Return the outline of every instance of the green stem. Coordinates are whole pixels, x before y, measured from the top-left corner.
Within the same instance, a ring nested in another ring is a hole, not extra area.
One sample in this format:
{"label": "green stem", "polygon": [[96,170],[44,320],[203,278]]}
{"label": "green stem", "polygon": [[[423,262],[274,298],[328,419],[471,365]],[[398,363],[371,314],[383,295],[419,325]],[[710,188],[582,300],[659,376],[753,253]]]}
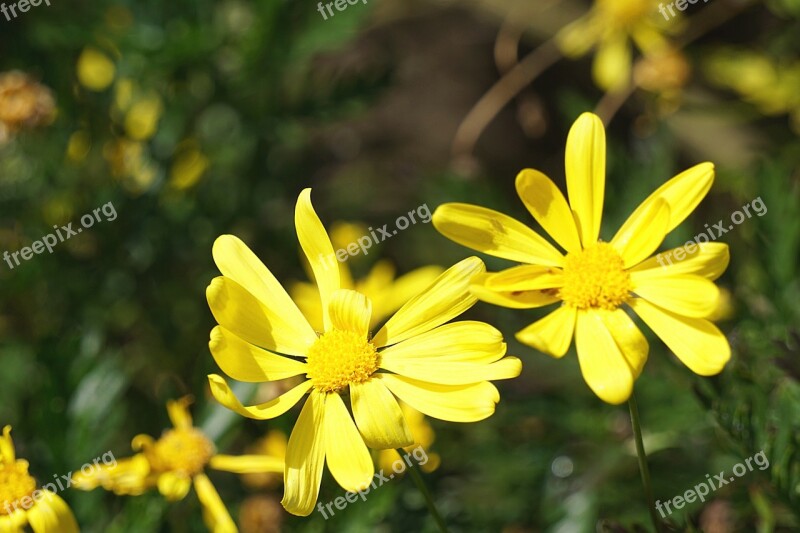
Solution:
{"label": "green stem", "polygon": [[[418,470],[418,466],[409,460],[411,464],[408,469],[409,473],[417,487],[422,494],[426,502],[427,506],[439,529],[443,533],[448,533],[448,529],[435,504],[433,498],[422,477]],[[396,449],[401,458],[406,455],[406,451],[402,449]]]}
{"label": "green stem", "polygon": [[661,523],[657,515],[646,454],[644,448],[641,429],[639,413],[635,395],[632,393],[628,401],[629,408],[641,476],[649,511],[656,533],[661,533],[662,530]]}

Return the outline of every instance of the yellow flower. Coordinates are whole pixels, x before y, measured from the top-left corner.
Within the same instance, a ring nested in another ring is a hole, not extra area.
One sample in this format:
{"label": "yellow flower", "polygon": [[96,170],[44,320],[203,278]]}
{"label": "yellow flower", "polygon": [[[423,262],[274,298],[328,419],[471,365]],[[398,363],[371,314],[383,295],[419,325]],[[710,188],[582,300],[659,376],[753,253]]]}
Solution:
{"label": "yellow flower", "polygon": [[88,47],[82,51],[77,63],[77,74],[79,82],[85,87],[90,90],[98,92],[102,91],[109,87],[113,81],[116,74],[116,68],[114,62],[105,54],[96,48]]}
{"label": "yellow flower", "polygon": [[[441,462],[439,454],[430,452],[429,449],[435,440],[435,434],[433,429],[423,414],[411,408],[403,402],[399,402],[404,416],[414,439],[414,443],[404,448],[406,452],[411,452],[420,446],[425,452],[426,459],[424,463],[419,463],[420,468],[426,472],[432,472],[437,469]],[[382,450],[378,453],[378,466],[385,472],[393,472],[397,475],[402,475],[403,471],[399,473],[393,469],[393,464],[397,461],[402,459],[396,450],[392,449]]]}
{"label": "yellow flower", "polygon": [[119,495],[138,495],[156,487],[161,494],[170,501],[181,500],[186,496],[193,484],[204,510],[203,517],[209,529],[217,533],[238,531],[219,495],[205,472],[206,467],[213,469],[242,474],[272,472],[283,472],[284,461],[274,457],[259,455],[234,456],[218,454],[212,441],[193,425],[191,416],[187,407],[191,400],[184,398],[177,401],[169,401],[167,405],[168,414],[174,427],[164,432],[158,441],[147,435],[137,435],[132,442],[133,449],[141,452],[130,458],[119,460],[116,465],[103,465],[95,469],[88,475],[77,473],[73,478],[73,486],[81,490],[92,490],[100,486]]}
{"label": "yellow flower", "polygon": [[558,302],[563,303],[555,311],[517,333],[517,340],[553,356],[562,357],[568,350],[574,335],[582,375],[595,394],[608,403],[617,404],[627,400],[646,361],[649,347],[646,339],[622,307],[628,305],[694,373],[706,376],[719,373],[730,358],[730,347],[724,335],[707,319],[717,308],[719,291],[712,281],[721,275],[730,260],[727,244],[706,242],[676,249],[650,258],[668,234],[694,210],[713,184],[714,166],[705,162],[681,173],[660,187],[638,207],[609,242],[599,240],[605,183],[605,133],[600,118],[586,112],[573,125],[566,144],[566,176],[569,204],[555,184],[545,175],[533,169],[523,170],[516,178],[516,189],[524,205],[541,226],[565,251],[566,255],[524,224],[493,210],[466,204],[443,204],[433,215],[433,225],[445,236],[474,250],[525,264],[501,272],[485,274],[474,279],[473,292],[486,302],[513,308],[535,308]]}
{"label": "yellow flower", "polygon": [[16,458],[14,445],[11,436],[11,426],[5,426],[0,441],[0,531],[18,533],[28,524],[35,533],[77,533],[79,529],[73,514],[67,504],[56,493],[43,489],[37,489],[36,480],[28,473],[29,465],[28,461]]}
{"label": "yellow flower", "polygon": [[596,83],[604,90],[611,91],[621,89],[630,81],[632,60],[631,39],[645,55],[664,49],[668,44],[659,25],[659,15],[655,3],[650,0],[595,0],[593,8],[584,16],[563,28],[556,36],[557,44],[564,54],[570,57],[581,57],[593,48],[597,48],[593,66],[593,75]]}
{"label": "yellow flower", "polygon": [[[340,269],[331,242],[311,204],[309,188],[298,197],[295,214],[296,233],[314,274],[322,304],[324,331],[318,334],[267,267],[236,236],[219,236],[213,247],[213,257],[223,276],[214,279],[207,290],[208,303],[219,325],[211,331],[210,350],[221,369],[233,379],[250,382],[264,382],[305,375],[307,379],[279,397],[259,405],[244,407],[221,376],[209,375],[212,394],[223,405],[245,417],[268,420],[286,412],[310,392],[289,439],[286,458],[283,505],[291,514],[310,515],[318,496],[324,463],[342,488],[353,492],[366,487],[373,480],[374,466],[367,447],[382,449],[409,446],[414,440],[395,396],[430,417],[459,422],[482,421],[493,413],[500,394],[490,380],[517,377],[522,367],[518,358],[506,357],[501,333],[487,324],[473,321],[447,322],[465,312],[478,300],[468,292],[470,279],[486,270],[481,260],[471,257],[446,270],[424,290],[404,304],[373,337],[369,332],[373,305],[363,293],[341,288]],[[352,417],[341,396],[349,393],[352,406]]]}

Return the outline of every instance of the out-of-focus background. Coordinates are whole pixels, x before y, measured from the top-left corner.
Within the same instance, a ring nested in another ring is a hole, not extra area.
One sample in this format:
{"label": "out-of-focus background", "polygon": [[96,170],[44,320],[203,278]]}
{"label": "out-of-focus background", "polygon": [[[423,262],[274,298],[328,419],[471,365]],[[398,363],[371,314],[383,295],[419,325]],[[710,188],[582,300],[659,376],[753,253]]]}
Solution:
{"label": "out-of-focus background", "polygon": [[[157,436],[169,426],[164,402],[192,393],[196,418],[227,453],[243,453],[270,430],[291,431],[296,411],[266,423],[229,416],[207,396],[206,374],[218,371],[206,345],[214,320],[205,301],[205,287],[216,274],[210,247],[219,234],[234,233],[247,242],[285,285],[305,280],[292,221],[298,191],[312,186],[314,205],[327,227],[339,220],[380,227],[413,209],[453,201],[479,203],[533,224],[514,191],[514,177],[523,167],[542,169],[564,188],[563,153],[567,130],[579,113],[596,109],[608,125],[608,177],[602,235],[608,240],[640,200],[676,173],[707,159],[718,168],[714,187],[695,214],[670,235],[665,246],[677,246],[758,199],[764,205],[719,239],[730,244],[732,263],[719,283],[727,292],[719,324],[729,337],[735,356],[720,377],[694,376],[653,336],[648,365],[636,386],[656,497],[665,501],[762,450],[771,462],[669,516],[676,531],[798,531],[800,527],[800,141],[800,4],[797,0],[676,2],[686,10],[643,0],[363,1],[330,11],[309,1],[177,0],[67,2],[52,0],[8,20],[0,14],[0,252],[17,250],[109,203],[91,227],[17,266],[0,261],[0,425],[12,424],[18,451],[41,481],[70,471],[111,449],[118,459],[130,454],[130,439],[141,432]],[[627,410],[601,403],[582,381],[574,351],[559,361],[517,343],[512,334],[544,314],[544,310],[512,311],[480,303],[467,315],[498,325],[525,366],[521,378],[498,384],[503,397],[495,415],[482,423],[462,425],[431,420],[439,468],[424,475],[453,531],[552,532],[634,531],[649,527]],[[410,478],[395,480],[331,517],[293,518],[280,508],[281,481],[244,479],[223,473],[211,476],[242,532],[423,531],[434,527]],[[86,532],[204,531],[196,496],[168,505],[156,491],[130,499],[100,491],[63,493]],[[472,253],[437,234],[431,224],[417,223],[347,263],[359,278],[380,258],[390,259],[400,274],[428,264],[447,266]],[[319,501],[329,502],[344,492],[326,473]],[[268,398],[277,391],[250,387],[240,391]],[[511,264],[484,256],[491,271]],[[502,78],[476,114],[469,111]]]}

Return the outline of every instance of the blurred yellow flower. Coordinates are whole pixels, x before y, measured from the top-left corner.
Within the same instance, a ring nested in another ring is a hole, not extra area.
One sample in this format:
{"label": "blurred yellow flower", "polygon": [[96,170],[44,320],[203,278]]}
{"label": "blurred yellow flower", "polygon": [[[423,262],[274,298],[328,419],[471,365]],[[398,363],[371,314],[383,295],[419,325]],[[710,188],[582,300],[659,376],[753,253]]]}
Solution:
{"label": "blurred yellow flower", "polygon": [[21,130],[50,124],[55,116],[55,103],[51,91],[46,87],[36,82],[28,75],[19,71],[12,71],[0,73],[0,143],[7,141],[11,135]]}
{"label": "blurred yellow flower", "polygon": [[196,141],[190,140],[182,142],[179,147],[172,166],[170,174],[170,186],[179,190],[185,190],[190,188],[195,185],[206,171],[210,163],[208,159],[198,148]]}
{"label": "blurred yellow flower", "polygon": [[154,488],[170,501],[183,500],[193,484],[204,510],[203,517],[209,529],[217,533],[238,531],[236,526],[215,488],[205,473],[206,468],[242,474],[249,473],[282,472],[285,464],[279,458],[262,455],[251,455],[235,456],[217,454],[213,442],[194,426],[188,408],[191,399],[185,398],[177,401],[169,401],[166,408],[174,428],[164,432],[158,441],[147,435],[137,435],[132,442],[132,449],[142,452],[130,458],[119,460],[116,465],[103,465],[86,475],[80,472],[73,476],[73,486],[80,490],[92,490],[100,486],[119,495],[137,495]]}
{"label": "blurred yellow flower", "polygon": [[642,202],[609,242],[599,240],[605,185],[605,131],[599,117],[585,112],[572,126],[566,144],[566,175],[569,203],[550,178],[533,169],[523,170],[515,179],[518,195],[536,221],[568,253],[564,254],[533,230],[500,212],[467,204],[444,204],[435,211],[432,223],[443,235],[469,248],[524,264],[496,273],[488,273],[474,278],[472,290],[480,300],[512,308],[534,308],[561,302],[556,310],[516,334],[517,340],[558,358],[567,352],[574,336],[581,370],[587,385],[603,400],[614,405],[628,400],[650,350],[646,339],[622,306],[628,305],[694,373],[705,376],[719,374],[731,356],[727,338],[707,319],[717,308],[720,293],[713,281],[723,273],[730,259],[727,244],[711,242],[683,249],[682,260],[665,264],[660,256],[651,257],[667,235],[693,211],[712,186],[715,170],[711,163],[701,163],[668,181]]}
{"label": "blurred yellow flower", "polygon": [[[214,260],[223,275],[214,279],[207,290],[207,300],[219,325],[212,330],[209,347],[219,367],[233,379],[250,382],[273,381],[303,375],[308,379],[284,394],[261,405],[243,406],[220,375],[209,375],[212,394],[223,405],[245,417],[262,420],[281,416],[310,392],[288,441],[282,505],[291,513],[305,516],[311,513],[318,496],[324,464],[343,488],[355,492],[371,484],[375,468],[367,447],[382,449],[408,446],[415,441],[395,396],[430,417],[459,422],[474,422],[492,415],[500,394],[490,381],[518,376],[522,365],[516,357],[505,357],[506,346],[499,331],[489,325],[474,321],[448,322],[473,306],[477,299],[469,293],[470,279],[486,270],[481,260],[471,257],[443,272],[433,283],[403,305],[374,336],[369,335],[373,305],[363,293],[341,288],[341,273],[332,244],[311,204],[309,188],[301,192],[296,205],[295,222],[298,238],[313,271],[322,305],[324,331],[318,334],[274,276],[243,242],[229,234],[219,237],[213,247]],[[349,394],[352,416],[341,396]]]}
{"label": "blurred yellow flower", "polygon": [[119,180],[125,188],[134,193],[139,194],[148,189],[157,176],[157,166],[148,158],[146,146],[142,143],[123,138],[108,142],[104,148],[104,155],[110,167],[112,176]]}
{"label": "blurred yellow flower", "polygon": [[668,43],[658,19],[657,3],[649,0],[595,0],[594,5],[586,15],[563,28],[556,36],[557,45],[566,56],[575,58],[583,56],[595,47],[596,53],[593,64],[593,78],[600,88],[607,91],[619,90],[627,85],[631,78],[632,53],[631,40],[643,54],[647,55],[666,48]]}
{"label": "blurred yellow flower", "polygon": [[114,79],[116,72],[116,68],[114,62],[105,54],[96,48],[90,47],[86,47],[82,52],[77,61],[77,76],[80,84],[90,90],[98,92],[105,90],[110,86]]}
{"label": "blurred yellow flower", "polygon": [[[424,464],[420,464],[420,468],[426,472],[432,472],[438,468],[441,462],[440,456],[429,451],[430,447],[435,442],[435,434],[433,429],[423,414],[410,407],[403,402],[399,402],[402,411],[412,435],[414,439],[414,443],[403,448],[410,453],[417,447],[421,447],[425,452],[427,459]],[[388,449],[378,452],[378,467],[385,472],[393,472],[398,476],[403,474],[404,470],[398,473],[392,466],[397,460],[403,460],[395,449]]]}
{"label": "blurred yellow flower", "polygon": [[[288,439],[285,433],[279,430],[270,430],[266,435],[254,443],[246,449],[247,453],[253,455],[263,455],[273,457],[283,461],[285,460]],[[262,489],[277,486],[282,480],[283,471],[276,473],[257,473],[243,474],[242,481],[249,487]]]}
{"label": "blurred yellow flower", "polygon": [[10,426],[5,426],[0,441],[0,532],[19,533],[29,524],[35,533],[77,533],[79,529],[73,513],[61,497],[51,491],[37,488],[36,480],[28,473],[29,463],[23,459],[17,459]]}
{"label": "blurred yellow flower", "polygon": [[156,133],[159,120],[163,111],[163,105],[160,97],[154,93],[134,103],[126,113],[124,122],[125,130],[129,137],[134,140],[141,141],[149,139]]}

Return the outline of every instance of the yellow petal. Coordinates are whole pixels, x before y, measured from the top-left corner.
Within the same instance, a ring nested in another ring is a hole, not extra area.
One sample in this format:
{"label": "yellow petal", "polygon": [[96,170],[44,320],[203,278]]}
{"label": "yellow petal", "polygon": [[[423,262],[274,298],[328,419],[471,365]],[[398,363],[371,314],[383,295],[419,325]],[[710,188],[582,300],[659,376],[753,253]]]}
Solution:
{"label": "yellow petal", "polygon": [[215,360],[224,373],[236,380],[246,382],[257,382],[274,381],[307,373],[308,369],[305,363],[279,355],[257,347],[243,340],[225,328],[218,326],[211,330],[209,346],[211,352]]}
{"label": "yellow petal", "polygon": [[324,428],[325,394],[314,390],[303,408],[291,434],[288,445],[286,459],[286,468],[284,474],[284,495],[282,504],[287,511],[295,515],[308,516],[313,510],[318,497],[325,459],[325,435]]}
{"label": "yellow petal", "polygon": [[559,299],[554,291],[545,290],[523,291],[495,291],[488,289],[485,285],[487,281],[492,274],[478,274],[472,281],[470,287],[470,291],[475,297],[484,302],[491,304],[509,308],[522,309],[527,309],[540,307],[557,302]]}
{"label": "yellow petal", "polygon": [[267,473],[284,473],[284,460],[266,455],[249,455],[235,456],[218,454],[212,457],[209,463],[209,467],[213,469],[240,474]]}
{"label": "yellow petal", "polygon": [[411,445],[414,441],[412,435],[397,401],[382,382],[378,379],[371,379],[363,383],[350,385],[351,400],[353,413],[357,426],[367,445],[372,448],[378,449],[397,448]]}
{"label": "yellow petal", "polygon": [[382,362],[391,361],[431,362],[454,362],[491,363],[503,357],[506,352],[506,345],[500,332],[489,324],[475,321],[461,321],[443,325],[430,331],[386,348],[380,352]]}
{"label": "yellow petal", "polygon": [[339,394],[335,393],[328,393],[325,400],[324,429],[325,455],[329,470],[341,487],[352,492],[365,489],[372,481],[374,474],[374,465],[368,449],[364,441]]}
{"label": "yellow petal", "polygon": [[203,508],[203,516],[206,526],[214,533],[236,533],[238,530],[226,507],[215,488],[209,479],[205,474],[201,473],[194,477],[194,485],[200,502]]}
{"label": "yellow petal", "polygon": [[614,92],[624,88],[630,81],[631,76],[632,50],[626,34],[622,32],[614,32],[611,37],[604,40],[598,48],[593,64],[593,77],[600,88],[606,91]]}
{"label": "yellow petal", "polygon": [[580,310],[578,313],[575,331],[576,345],[581,371],[585,381],[592,391],[602,400],[611,404],[619,404],[628,400],[633,389],[634,377],[633,371],[598,312]]}
{"label": "yellow petal", "polygon": [[513,218],[493,210],[468,204],[456,203],[447,203],[438,207],[433,216],[433,224],[442,235],[460,244],[477,251],[518,262],[562,267],[564,258],[558,250],[534,231]]}
{"label": "yellow petal", "polygon": [[558,288],[563,286],[563,271],[555,267],[547,267],[535,265],[520,265],[495,273],[490,273],[483,284],[487,289],[497,292],[531,291],[545,289]]}
{"label": "yellow petal", "polygon": [[[432,265],[416,269],[399,277],[390,285],[384,284],[373,289],[367,287],[375,286],[370,282],[371,276],[364,280],[364,288],[362,292],[373,300],[373,314],[372,325],[375,326],[397,310],[410,299],[429,287],[444,270],[441,266]],[[381,300],[379,304],[376,300],[376,296],[372,296],[377,290],[381,291]]]}
{"label": "yellow petal", "polygon": [[571,343],[575,327],[577,311],[575,307],[568,305],[563,305],[554,311],[515,334],[518,341],[545,353],[559,358],[566,354]]}
{"label": "yellow petal", "polygon": [[338,289],[331,295],[329,312],[331,326],[335,329],[352,332],[366,338],[369,332],[369,326],[372,314],[372,304],[370,300],[362,294],[353,290],[343,289]]}
{"label": "yellow petal", "polygon": [[28,510],[27,518],[34,533],[79,533],[79,528],[77,522],[72,512],[64,500],[59,496],[49,491],[43,491],[41,499],[37,502]]}
{"label": "yellow petal", "polygon": [[16,510],[12,510],[11,514],[7,515],[0,515],[0,533],[25,533],[25,526],[28,525],[28,512],[23,509],[19,508]]}
{"label": "yellow petal", "polygon": [[324,324],[327,331],[329,327],[329,317],[328,312],[330,301],[334,291],[340,289],[340,278],[339,263],[329,238],[321,222],[314,209],[310,199],[311,189],[307,188],[300,193],[296,206],[295,217],[295,222],[298,239],[311,267],[316,282],[319,288]]}
{"label": "yellow petal", "polygon": [[150,464],[144,454],[138,454],[130,458],[121,459],[110,465],[103,464],[96,468],[88,475],[77,471],[73,476],[72,486],[79,490],[92,490],[100,486],[117,494],[124,495],[138,495],[153,487],[152,479],[149,475],[151,471]]}
{"label": "yellow petal", "polygon": [[293,407],[312,386],[311,379],[296,386],[287,392],[270,401],[254,406],[243,406],[223,378],[214,374],[208,376],[212,395],[219,403],[231,410],[245,417],[260,420],[270,419],[281,415]]}
{"label": "yellow petal", "polygon": [[630,300],[629,304],[642,319],[680,360],[696,374],[704,376],[714,375],[720,373],[731,356],[729,343],[726,338],[714,324],[704,319],[684,317],[658,307],[642,299],[636,299]]}
{"label": "yellow petal", "polygon": [[0,436],[0,458],[3,462],[12,463],[16,460],[14,444],[11,435],[12,427],[9,425],[4,426],[2,436]]}
{"label": "yellow petal", "polygon": [[482,261],[474,256],[461,261],[444,272],[426,289],[403,305],[376,334],[372,343],[378,347],[387,346],[429,331],[459,315],[471,307],[477,300],[469,291],[470,280],[476,275],[485,271],[485,267]]}
{"label": "yellow petal", "polygon": [[584,247],[597,242],[599,235],[602,216],[605,183],[606,149],[605,131],[601,120],[593,113],[583,113],[573,125],[569,133],[566,145],[565,164],[567,187],[570,206]]}
{"label": "yellow petal", "polygon": [[694,210],[710,189],[714,180],[714,164],[706,162],[697,165],[681,173],[668,181],[660,187],[639,205],[634,213],[647,208],[649,204],[661,198],[668,203],[670,210],[670,219],[666,229],[667,234],[683,221]]}
{"label": "yellow petal", "polygon": [[249,343],[277,352],[300,356],[304,355],[310,345],[316,341],[317,336],[303,317],[302,323],[291,322],[278,310],[265,305],[232,279],[224,277],[216,277],[208,287],[206,293],[210,309],[218,323]]}
{"label": "yellow petal", "polygon": [[617,251],[623,259],[623,267],[628,268],[639,263],[650,256],[662,243],[666,235],[670,216],[668,203],[661,199],[657,199],[642,210],[637,210],[629,217],[616,234],[610,243]]}
{"label": "yellow petal", "polygon": [[652,303],[677,314],[689,317],[704,318],[712,314],[717,308],[719,300],[719,290],[715,284],[706,278],[695,275],[666,275],[638,281],[633,287],[633,292]]}
{"label": "yellow petal", "polygon": [[178,400],[171,400],[167,402],[167,409],[170,420],[174,427],[178,429],[186,429],[191,428],[193,424],[191,415],[189,411],[188,407],[192,402],[192,397],[186,396]]}
{"label": "yellow petal", "polygon": [[638,377],[643,369],[648,357],[649,345],[643,334],[630,317],[623,309],[619,308],[612,311],[600,310],[595,311],[600,316],[629,365],[634,374],[634,378]]}
{"label": "yellow petal", "polygon": [[494,413],[496,404],[500,398],[499,393],[494,385],[487,381],[475,384],[454,386],[448,385],[433,384],[391,374],[380,373],[374,375],[383,381],[390,391],[411,407],[433,418],[455,422],[474,422],[488,418]]}
{"label": "yellow petal", "polygon": [[301,338],[314,338],[314,332],[304,319],[303,315],[286,291],[270,271],[247,246],[244,242],[232,235],[223,235],[217,238],[213,246],[212,253],[216,264],[223,276],[233,280],[276,314],[282,317],[284,322],[291,325]]}
{"label": "yellow petal", "polygon": [[717,279],[726,269],[730,261],[730,257],[728,245],[723,243],[709,242],[680,247],[662,252],[641,263],[630,270],[631,279],[634,284],[655,277],[689,274],[702,276],[711,280]]}
{"label": "yellow petal", "polygon": [[158,478],[157,484],[159,492],[169,501],[177,501],[183,499],[187,494],[191,487],[191,477],[171,471],[160,474]]}
{"label": "yellow petal", "polygon": [[547,176],[537,170],[525,169],[519,173],[516,179],[516,188],[519,196],[530,213],[545,230],[560,245],[569,252],[577,252],[581,250],[581,243],[577,227],[569,206],[561,191]]}
{"label": "yellow petal", "polygon": [[585,16],[563,27],[556,35],[556,42],[559,48],[565,56],[572,58],[577,58],[587,53],[596,43],[600,36],[602,27],[595,23],[594,17],[590,16]]}
{"label": "yellow petal", "polygon": [[451,362],[393,359],[382,358],[381,367],[399,375],[431,383],[450,385],[464,385],[486,381],[509,379],[519,376],[522,368],[521,361],[515,357],[506,357],[498,361],[489,364],[462,362]]}

